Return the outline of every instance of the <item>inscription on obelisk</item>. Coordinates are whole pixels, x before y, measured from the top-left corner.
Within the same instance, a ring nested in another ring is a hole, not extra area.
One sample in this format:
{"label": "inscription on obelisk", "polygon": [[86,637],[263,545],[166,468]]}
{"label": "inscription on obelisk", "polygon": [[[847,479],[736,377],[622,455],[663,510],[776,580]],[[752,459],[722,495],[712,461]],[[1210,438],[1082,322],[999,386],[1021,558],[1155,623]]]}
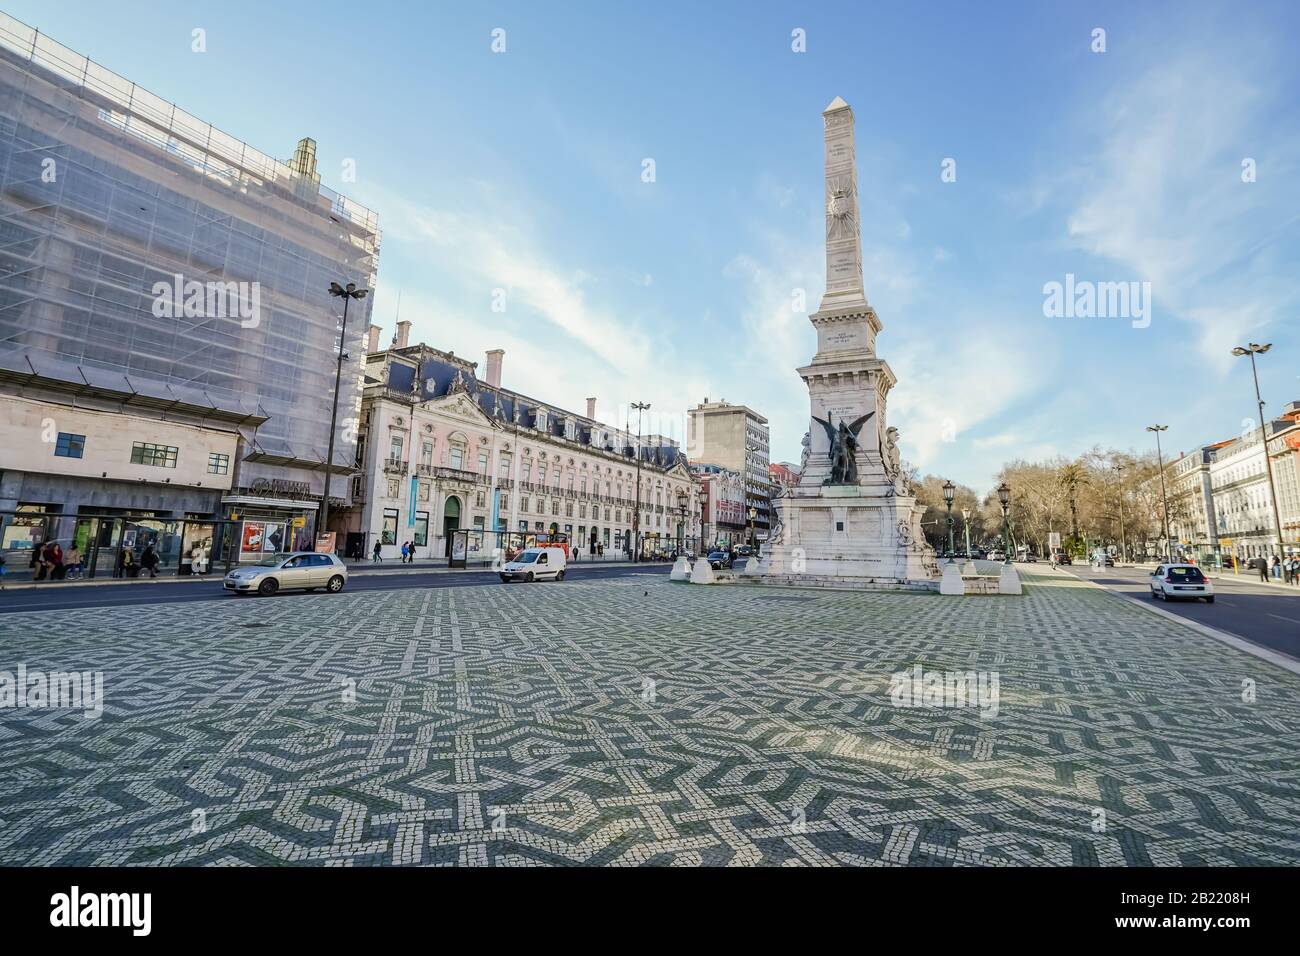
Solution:
{"label": "inscription on obelisk", "polygon": [[826,291],[821,308],[825,310],[865,302],[862,274],[853,112],[838,95],[823,113],[824,124],[826,220]]}

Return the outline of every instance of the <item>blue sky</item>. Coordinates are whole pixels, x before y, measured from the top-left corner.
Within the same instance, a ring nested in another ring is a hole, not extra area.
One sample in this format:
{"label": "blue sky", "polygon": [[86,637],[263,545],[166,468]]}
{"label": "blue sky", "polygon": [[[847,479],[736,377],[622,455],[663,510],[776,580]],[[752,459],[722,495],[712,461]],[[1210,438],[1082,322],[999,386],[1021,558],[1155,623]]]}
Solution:
{"label": "blue sky", "polygon": [[[1297,310],[1300,115],[1300,8],[1292,3],[712,3],[366,3],[205,3],[6,0],[4,10],[265,152],[287,157],[301,135],[317,139],[323,181],[378,211],[383,235],[374,317],[390,336],[399,297],[414,338],[480,361],[486,348],[505,348],[504,384],[574,410],[595,394],[600,418],[614,422],[629,401],[651,401],[657,430],[681,437],[685,408],[706,396],[750,404],[771,419],[773,459],[797,460],[809,406],[794,368],[810,359],[816,340],[805,314],[790,309],[795,288],[816,308],[824,286],[821,110],[838,94],[855,108],[866,292],[885,325],[876,345],[900,378],[889,405],[906,460],[985,491],[1004,459],[1079,453],[1096,443],[1145,449],[1147,423],[1169,423],[1167,447],[1186,449],[1238,433],[1254,410],[1247,362],[1228,353],[1247,339],[1275,343],[1261,362],[1261,384],[1271,412],[1300,397],[1300,323]],[[1043,286],[1070,273],[1082,281],[1151,281],[1151,325],[1136,329],[1128,319],[1045,318]],[[491,53],[492,29],[505,29],[506,52]],[[206,30],[207,52],[191,51],[193,28]],[[793,29],[806,30],[806,53],[791,51]],[[956,160],[956,182],[941,182],[943,159]],[[1093,29],[1106,30],[1106,52],[1091,51]],[[506,289],[506,312],[492,311],[493,289]],[[1255,160],[1256,182],[1242,183],[1243,159]],[[342,182],[343,161],[355,160],[356,183]],[[643,159],[655,160],[655,182],[642,182]]]}

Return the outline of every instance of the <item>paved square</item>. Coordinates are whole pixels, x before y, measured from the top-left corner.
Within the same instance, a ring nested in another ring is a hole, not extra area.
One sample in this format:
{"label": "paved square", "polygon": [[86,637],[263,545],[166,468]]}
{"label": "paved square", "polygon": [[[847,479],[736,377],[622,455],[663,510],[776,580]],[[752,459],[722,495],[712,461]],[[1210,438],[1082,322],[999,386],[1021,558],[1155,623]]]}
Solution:
{"label": "paved square", "polygon": [[[1030,573],[1025,597],[952,600],[931,595],[826,593],[670,584],[660,575],[613,581],[353,593],[11,615],[0,618],[0,670],[98,670],[104,673],[105,710],[98,720],[68,710],[0,709],[0,864],[864,865],[1066,865],[1295,864],[1300,861],[1300,678],[1046,569]],[[892,704],[890,675],[918,664],[932,670],[996,672],[1001,692],[996,717],[971,708],[906,708]]]}

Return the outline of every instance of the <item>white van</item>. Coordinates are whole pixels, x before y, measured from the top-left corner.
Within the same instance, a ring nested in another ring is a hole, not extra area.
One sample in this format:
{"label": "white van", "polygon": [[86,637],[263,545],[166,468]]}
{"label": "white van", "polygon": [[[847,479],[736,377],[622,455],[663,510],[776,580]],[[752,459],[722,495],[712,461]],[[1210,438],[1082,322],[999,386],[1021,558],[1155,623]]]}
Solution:
{"label": "white van", "polygon": [[513,580],[521,579],[528,582],[549,578],[559,581],[565,578],[566,563],[565,549],[558,547],[537,547],[526,549],[504,565],[499,573],[503,582],[508,583]]}

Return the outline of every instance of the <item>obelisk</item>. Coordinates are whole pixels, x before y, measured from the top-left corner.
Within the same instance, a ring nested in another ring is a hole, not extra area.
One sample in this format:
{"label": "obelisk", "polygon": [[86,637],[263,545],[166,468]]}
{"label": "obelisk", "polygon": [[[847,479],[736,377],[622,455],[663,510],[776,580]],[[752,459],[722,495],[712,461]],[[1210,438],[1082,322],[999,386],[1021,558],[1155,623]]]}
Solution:
{"label": "obelisk", "polygon": [[824,136],[826,290],[818,310],[809,317],[817,335],[817,349],[810,364],[797,370],[807,387],[810,405],[808,451],[797,485],[777,500],[782,529],[756,575],[765,584],[933,589],[938,572],[933,551],[924,542],[919,523],[923,511],[912,496],[900,465],[896,430],[887,426],[887,397],[897,378],[875,350],[881,323],[866,296],[863,282],[853,111],[837,96],[823,112]]}

